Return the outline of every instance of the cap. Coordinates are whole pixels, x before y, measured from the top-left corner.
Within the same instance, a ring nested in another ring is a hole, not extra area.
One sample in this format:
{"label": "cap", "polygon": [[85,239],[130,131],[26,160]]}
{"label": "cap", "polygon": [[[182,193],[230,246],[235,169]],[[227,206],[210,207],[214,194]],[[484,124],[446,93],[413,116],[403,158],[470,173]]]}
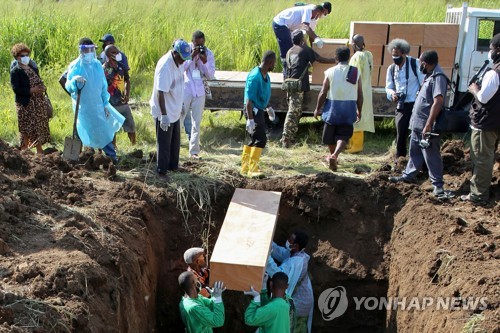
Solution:
{"label": "cap", "polygon": [[179,39],[174,42],[173,46],[173,50],[177,52],[181,57],[184,60],[191,60],[191,48],[189,44],[183,39]]}
{"label": "cap", "polygon": [[299,29],[297,29],[292,32],[292,40],[295,45],[304,39],[304,35],[303,30]]}
{"label": "cap", "polygon": [[323,2],[322,4],[323,8],[327,10],[328,12],[328,14],[330,14],[332,9],[332,6],[330,2]]}
{"label": "cap", "polygon": [[203,248],[197,247],[193,247],[195,248],[191,248],[185,251],[184,256],[184,261],[188,264],[190,264],[194,262],[198,256],[204,253],[205,252]]}
{"label": "cap", "polygon": [[112,34],[106,34],[98,41],[103,42],[109,42],[114,43],[115,41],[115,40]]}

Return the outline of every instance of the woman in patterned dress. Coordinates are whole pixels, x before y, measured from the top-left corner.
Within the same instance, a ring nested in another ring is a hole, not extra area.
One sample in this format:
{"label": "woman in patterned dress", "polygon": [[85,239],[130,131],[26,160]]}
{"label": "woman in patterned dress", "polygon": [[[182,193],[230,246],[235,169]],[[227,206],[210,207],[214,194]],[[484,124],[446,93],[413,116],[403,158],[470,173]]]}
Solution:
{"label": "woman in patterned dress", "polygon": [[38,69],[36,65],[29,57],[31,50],[24,44],[20,43],[13,46],[11,52],[15,60],[11,66],[10,73],[11,85],[15,94],[16,109],[18,117],[18,126],[20,134],[20,146],[21,150],[36,147],[38,155],[43,153],[42,145],[50,141],[49,118],[47,112],[47,107],[44,94],[45,94],[46,88],[39,75]]}

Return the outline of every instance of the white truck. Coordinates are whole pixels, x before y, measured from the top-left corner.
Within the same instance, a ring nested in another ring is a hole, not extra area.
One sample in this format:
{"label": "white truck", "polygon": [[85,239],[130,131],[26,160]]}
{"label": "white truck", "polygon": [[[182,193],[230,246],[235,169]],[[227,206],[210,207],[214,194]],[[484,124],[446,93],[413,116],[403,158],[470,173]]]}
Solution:
{"label": "white truck", "polygon": [[[468,7],[466,2],[459,8],[447,7],[445,23],[459,24],[459,34],[451,78],[451,90],[448,106],[454,106],[459,102],[465,104],[470,102],[470,96],[467,92],[469,82],[484,64],[488,54],[490,40],[495,34],[500,33],[500,9],[485,9]],[[214,98],[206,101],[206,108],[213,110],[241,110],[243,106],[243,94],[247,72],[232,72],[218,71],[215,75],[216,79],[208,81]],[[282,73],[271,73],[272,91],[270,105],[278,112],[284,112],[288,111],[286,93],[281,90],[282,80]],[[380,117],[390,117],[394,115],[394,106],[387,100],[384,88],[373,88],[374,115]],[[309,115],[313,114],[321,85],[311,84],[311,92],[304,96],[303,113]]]}

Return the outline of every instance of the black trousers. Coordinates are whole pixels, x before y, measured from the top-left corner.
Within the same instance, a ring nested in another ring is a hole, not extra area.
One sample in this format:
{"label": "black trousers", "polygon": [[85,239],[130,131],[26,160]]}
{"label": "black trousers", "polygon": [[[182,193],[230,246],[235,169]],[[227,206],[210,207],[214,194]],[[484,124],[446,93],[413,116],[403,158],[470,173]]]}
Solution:
{"label": "black trousers", "polygon": [[160,173],[167,173],[165,172],[178,169],[179,165],[180,141],[180,120],[176,121],[175,123],[171,123],[167,131],[163,131],[160,127],[160,122],[155,119],[156,124],[157,146],[157,172]]}
{"label": "black trousers", "polygon": [[407,155],[407,143],[410,131],[409,132],[409,127],[412,111],[414,104],[413,102],[409,103],[404,103],[404,109],[396,109],[396,114],[395,121],[397,133],[396,142],[396,158]]}
{"label": "black trousers", "polygon": [[256,125],[254,133],[250,137],[250,141],[247,145],[253,147],[264,148],[267,142],[266,130],[266,126],[264,114],[265,110],[260,110],[256,114],[253,110],[253,117]]}

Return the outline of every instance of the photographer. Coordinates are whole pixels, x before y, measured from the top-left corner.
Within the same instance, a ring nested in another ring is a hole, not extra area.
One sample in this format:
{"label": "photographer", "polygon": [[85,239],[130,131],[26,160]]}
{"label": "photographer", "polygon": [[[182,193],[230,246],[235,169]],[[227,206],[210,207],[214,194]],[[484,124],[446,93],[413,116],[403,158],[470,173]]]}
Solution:
{"label": "photographer", "polygon": [[448,197],[443,188],[444,183],[443,178],[443,165],[440,150],[440,139],[439,135],[432,133],[432,127],[444,104],[444,98],[446,95],[448,79],[438,64],[438,55],[436,51],[425,51],[420,57],[420,65],[419,69],[425,76],[422,86],[415,101],[411,123],[411,130],[409,160],[403,175],[398,177],[390,177],[389,180],[394,183],[403,182],[410,183],[414,182],[417,175],[425,163],[428,169],[430,181],[434,187],[433,194],[440,198]]}
{"label": "photographer", "polygon": [[394,39],[388,44],[387,49],[391,54],[394,63],[388,68],[386,76],[386,93],[389,100],[397,104],[395,121],[397,133],[396,142],[396,160],[401,156],[406,156],[407,152],[407,144],[408,130],[412,111],[418,91],[424,79],[424,75],[418,70],[420,66],[419,60],[409,56],[410,46],[406,40],[400,39]]}
{"label": "photographer", "polygon": [[489,58],[491,63],[493,63],[493,68],[484,74],[481,84],[472,83],[468,90],[473,94],[475,98],[470,111],[471,123],[471,145],[470,152],[473,163],[473,174],[471,179],[470,194],[461,196],[461,201],[469,201],[473,203],[482,205],[487,203],[492,177],[495,153],[500,137],[500,34],[496,34],[492,39],[490,45]]}
{"label": "photographer", "polygon": [[198,30],[193,33],[191,45],[192,51],[191,56],[192,60],[185,61],[184,66],[185,75],[184,76],[184,91],[182,115],[182,122],[189,139],[189,152],[191,157],[195,159],[199,159],[200,147],[200,127],[205,104],[207,86],[205,80],[214,78],[215,71],[215,60],[212,51],[205,46],[205,38],[204,33]]}

